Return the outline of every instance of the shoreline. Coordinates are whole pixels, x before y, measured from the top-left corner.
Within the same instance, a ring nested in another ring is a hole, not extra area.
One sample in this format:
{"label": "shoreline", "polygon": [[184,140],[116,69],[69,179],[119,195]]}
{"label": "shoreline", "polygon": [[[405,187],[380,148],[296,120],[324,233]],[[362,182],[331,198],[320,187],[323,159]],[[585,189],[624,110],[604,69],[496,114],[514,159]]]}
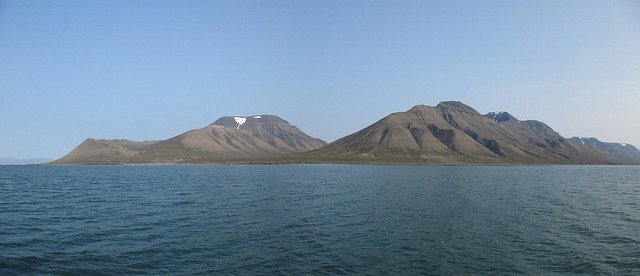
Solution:
{"label": "shoreline", "polygon": [[469,166],[467,167],[484,166],[509,167],[514,166],[640,166],[640,164],[604,164],[600,163],[588,164],[556,163],[438,163],[416,162],[368,162],[346,161],[309,162],[280,162],[276,161],[272,162],[236,161],[227,161],[225,162],[132,162],[128,163],[124,162],[106,162],[102,163],[98,162],[76,163],[53,163],[33,164],[17,165],[20,166],[106,166],[160,166],[183,165],[223,165],[227,166],[240,165],[325,165],[378,165],[401,166],[405,165],[416,166]]}

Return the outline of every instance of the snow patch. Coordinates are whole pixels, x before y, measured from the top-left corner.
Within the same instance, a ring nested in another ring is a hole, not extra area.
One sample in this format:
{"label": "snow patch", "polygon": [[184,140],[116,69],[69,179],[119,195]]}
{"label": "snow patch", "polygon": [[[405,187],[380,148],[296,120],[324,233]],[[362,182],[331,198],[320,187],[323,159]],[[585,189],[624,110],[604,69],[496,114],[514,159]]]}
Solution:
{"label": "snow patch", "polygon": [[246,122],[247,118],[243,117],[234,117],[234,119],[238,124],[237,130],[238,128],[239,130],[239,126],[240,126]]}
{"label": "snow patch", "polygon": [[263,116],[255,116],[252,118],[259,119]]}
{"label": "snow patch", "polygon": [[621,146],[625,147],[628,145],[624,143],[620,143]]}

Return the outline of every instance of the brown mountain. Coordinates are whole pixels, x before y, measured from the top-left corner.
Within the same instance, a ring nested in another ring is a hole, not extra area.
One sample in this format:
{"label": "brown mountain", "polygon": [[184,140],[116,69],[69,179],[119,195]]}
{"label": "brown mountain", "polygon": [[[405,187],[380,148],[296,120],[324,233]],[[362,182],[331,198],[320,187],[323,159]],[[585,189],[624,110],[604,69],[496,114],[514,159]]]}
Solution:
{"label": "brown mountain", "polygon": [[591,137],[588,138],[584,137],[573,137],[569,139],[579,144],[581,144],[599,151],[603,151],[615,156],[626,161],[626,163],[635,164],[640,164],[640,150],[631,144],[621,143],[602,142],[595,138]]}
{"label": "brown mountain", "polygon": [[393,113],[364,129],[329,144],[309,136],[279,117],[268,115],[223,117],[206,127],[189,131],[169,139],[161,141],[137,142],[126,140],[102,140],[88,139],[67,155],[52,163],[161,163],[184,162],[198,163],[205,162],[291,162],[430,163],[548,164],[640,164],[640,151],[632,145],[619,143],[603,143],[594,138],[565,138],[544,123],[532,120],[521,121],[506,112],[482,114],[460,102],[443,102],[434,107],[418,105],[405,112]]}
{"label": "brown mountain", "polygon": [[166,140],[146,142],[135,142],[127,140],[104,140],[88,139],[65,156],[53,162],[58,164],[71,163],[142,163],[193,162],[225,162],[225,160],[259,160],[263,158],[274,158],[292,153],[313,150],[325,145],[324,141],[311,137],[281,118],[271,115],[258,115],[249,117],[239,116],[222,117],[210,125],[204,128],[192,130]]}
{"label": "brown mountain", "polygon": [[614,152],[588,146],[571,139],[566,139],[544,123],[531,120],[521,121],[505,112],[482,115],[472,108],[460,102],[443,102],[434,107],[418,105],[405,112],[394,113],[362,130],[342,138],[320,149],[297,155],[301,159],[325,161],[382,162],[456,163],[518,163],[541,164],[621,164],[634,163],[632,159]]}
{"label": "brown mountain", "polygon": [[140,150],[157,142],[158,141],[149,141],[141,142],[122,139],[116,139],[112,140],[88,138],[69,153],[63,157],[52,162],[57,164],[74,163],[99,163],[120,162],[132,158],[138,154]]}

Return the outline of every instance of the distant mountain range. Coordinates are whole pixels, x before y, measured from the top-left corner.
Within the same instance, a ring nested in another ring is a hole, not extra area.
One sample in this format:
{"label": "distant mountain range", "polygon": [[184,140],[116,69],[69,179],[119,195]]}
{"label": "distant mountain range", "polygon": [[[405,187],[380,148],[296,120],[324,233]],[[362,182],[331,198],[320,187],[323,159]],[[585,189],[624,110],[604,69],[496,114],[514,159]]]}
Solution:
{"label": "distant mountain range", "polygon": [[159,141],[136,142],[127,140],[104,140],[88,139],[64,157],[53,162],[57,164],[74,163],[183,163],[262,162],[310,162],[401,163],[522,164],[640,164],[640,151],[632,145],[620,143],[605,143],[593,138],[564,138],[545,123],[532,120],[521,121],[506,112],[482,114],[460,102],[443,102],[434,107],[418,105],[405,112],[392,113],[366,128],[328,144],[319,139],[311,137],[277,116],[269,115],[223,117],[206,127],[186,132],[170,139]]}
{"label": "distant mountain range", "polygon": [[52,161],[52,159],[42,158],[21,159],[13,158],[0,158],[0,165],[21,165],[38,164],[42,164],[47,163]]}

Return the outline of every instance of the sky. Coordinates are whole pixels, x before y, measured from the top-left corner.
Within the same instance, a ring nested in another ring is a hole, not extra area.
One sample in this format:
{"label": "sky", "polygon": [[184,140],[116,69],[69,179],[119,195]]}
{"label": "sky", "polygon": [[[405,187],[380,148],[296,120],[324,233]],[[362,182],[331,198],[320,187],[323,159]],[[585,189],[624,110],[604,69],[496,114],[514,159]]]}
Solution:
{"label": "sky", "polygon": [[624,142],[640,146],[640,1],[331,1],[327,0],[311,1],[117,1],[65,1],[0,0],[0,157],[29,158],[59,158],[87,138],[125,138],[135,140],[166,139],[195,128],[201,128],[226,115],[276,114],[309,134],[329,142],[362,129],[393,112],[405,111],[418,104],[434,105],[447,100],[461,101],[484,113],[506,110],[519,119],[533,119],[545,122],[564,136],[593,136],[605,141]]}

